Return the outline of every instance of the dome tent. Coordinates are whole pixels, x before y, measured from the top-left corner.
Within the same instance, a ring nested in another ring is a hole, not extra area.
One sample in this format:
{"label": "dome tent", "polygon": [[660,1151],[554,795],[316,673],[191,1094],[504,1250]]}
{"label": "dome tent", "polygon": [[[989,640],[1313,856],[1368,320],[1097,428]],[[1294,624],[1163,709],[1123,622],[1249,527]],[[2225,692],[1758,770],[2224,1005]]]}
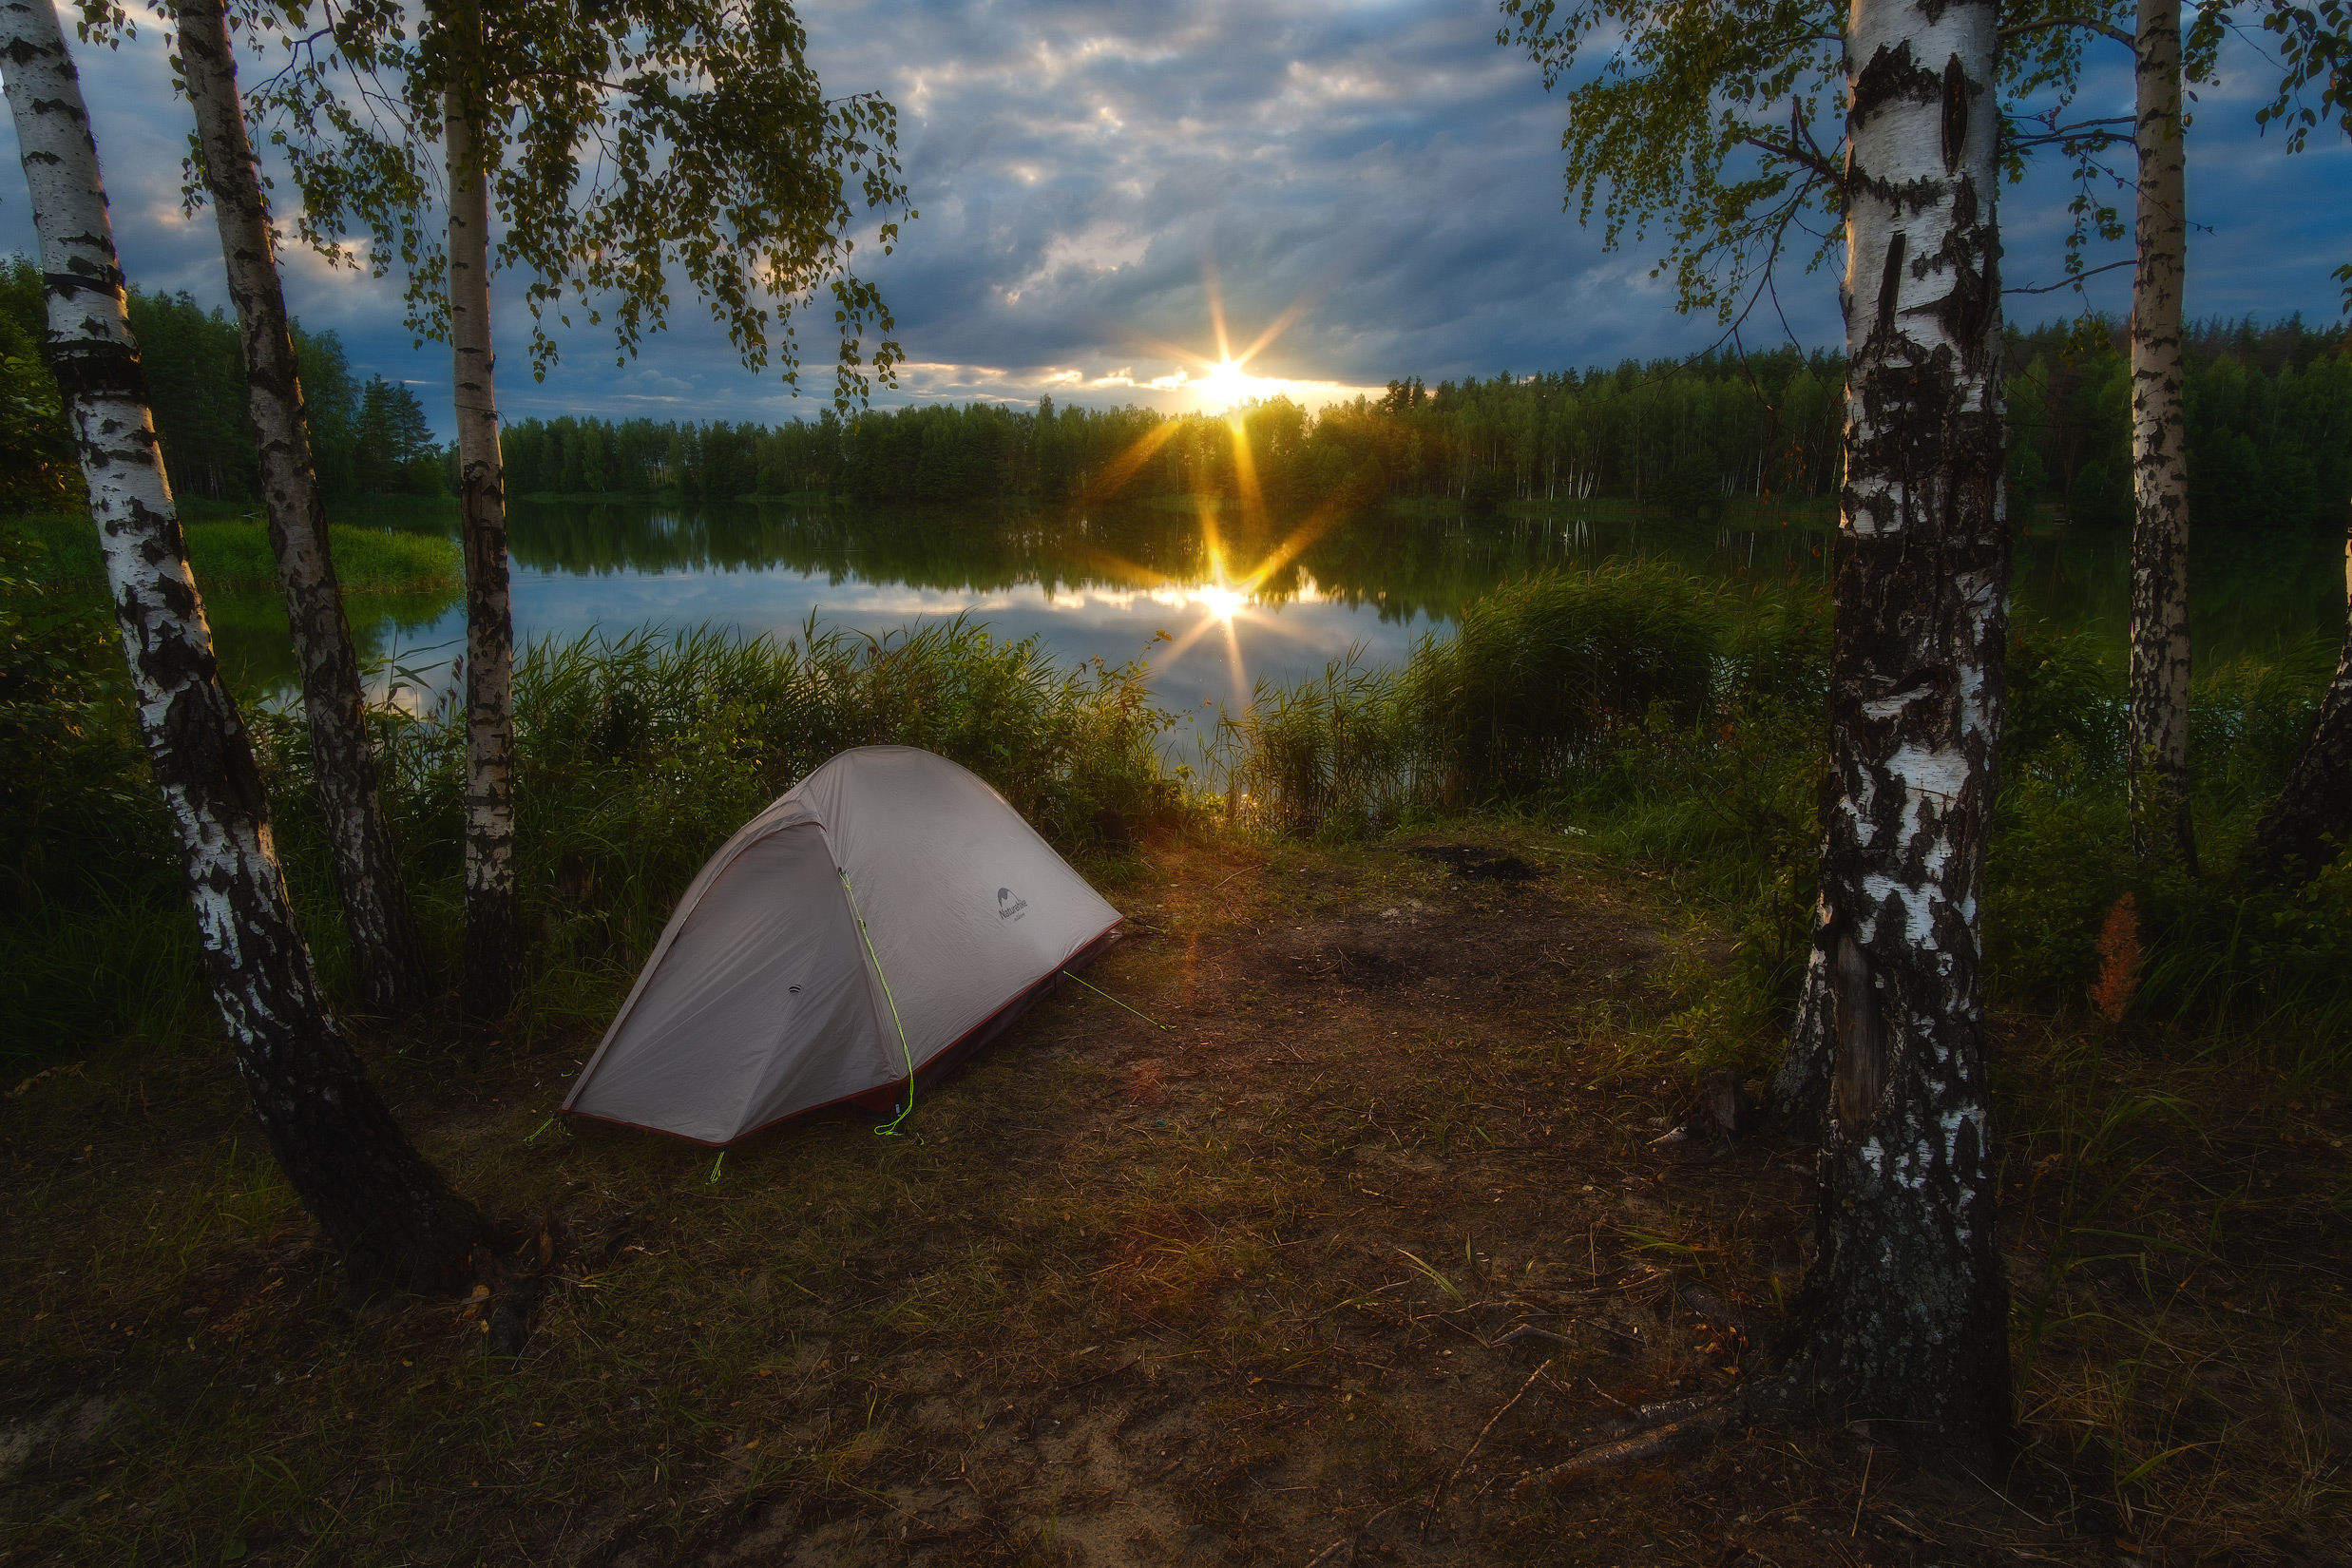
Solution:
{"label": "dome tent", "polygon": [[887,1112],[909,1080],[941,1075],[1114,939],[1120,916],[985,782],[952,762],[915,748],[877,745],[833,756],[729,838],[688,887],[628,998],[565,1099],[564,1111],[720,1145],[804,1111],[847,1101]]}

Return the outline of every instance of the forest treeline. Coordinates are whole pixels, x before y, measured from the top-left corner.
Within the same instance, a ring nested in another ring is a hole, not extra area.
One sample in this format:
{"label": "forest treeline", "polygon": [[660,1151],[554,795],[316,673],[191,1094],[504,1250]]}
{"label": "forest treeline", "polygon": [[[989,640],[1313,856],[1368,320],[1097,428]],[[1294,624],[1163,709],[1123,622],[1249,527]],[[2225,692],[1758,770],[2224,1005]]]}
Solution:
{"label": "forest treeline", "polygon": [[[1623,363],[1611,370],[1390,384],[1386,393],[1311,411],[1281,396],[1223,415],[1072,406],[926,405],[770,425],[560,417],[511,422],[501,435],[509,495],[683,495],[704,500],[812,493],[899,504],[1240,496],[1252,485],[1269,507],[1331,505],[1361,511],[1398,498],[1450,501],[1479,511],[1510,502],[1613,499],[1703,513],[1736,496],[1785,503],[1832,496],[1841,482],[1843,356],[1795,351]],[[2189,334],[2188,385],[2192,516],[2205,527],[2332,526],[2352,491],[2352,334],[2312,329],[2296,319],[2207,323]],[[2129,376],[2121,323],[2092,320],[2009,334],[2007,380],[2012,500],[2100,526],[2130,520]],[[232,502],[258,500],[258,471],[234,322],[188,296],[132,293],[165,461],[182,493]],[[355,378],[338,337],[296,331],[321,476],[330,498],[447,492],[449,463],[418,397],[399,383]],[[0,279],[0,348],[14,380],[39,375],[40,297],[37,270],[17,257]]]}
{"label": "forest treeline", "polygon": [[[259,500],[258,443],[246,409],[244,366],[235,321],[220,310],[205,311],[188,296],[129,291],[129,316],[140,344],[159,438],[176,494],[232,502]],[[295,338],[317,470],[331,501],[368,495],[441,495],[449,489],[443,452],[433,439],[430,418],[415,392],[380,375],[359,382],[336,333],[312,334],[296,325]],[[11,456],[19,446],[70,453],[56,390],[37,351],[46,326],[40,274],[20,255],[0,269],[0,360],[8,366],[10,425],[37,421],[53,428],[9,430],[0,444]]]}
{"label": "forest treeline", "polygon": [[[1271,507],[1336,503],[1355,510],[1396,498],[1453,499],[1475,509],[1515,501],[1622,500],[1702,512],[1739,495],[1789,503],[1833,495],[1841,480],[1843,357],[1790,351],[1622,365],[1613,370],[1440,383],[1392,382],[1386,394],[1310,411],[1279,397],[1225,416],[1041,404],[1036,412],[986,403],[912,407],[781,425],[526,420],[507,429],[504,449],[512,494],[642,494],[678,491],[706,499],[816,492],[894,504],[1239,495],[1251,480]],[[2209,527],[2332,526],[2352,491],[2352,335],[2309,329],[2300,320],[2210,322],[2190,334],[2188,377],[2193,514]],[[2130,516],[2129,373],[2120,324],[2096,321],[2011,333],[2007,349],[2012,499],[2026,507],[2052,503],[2086,524],[2124,524]]]}

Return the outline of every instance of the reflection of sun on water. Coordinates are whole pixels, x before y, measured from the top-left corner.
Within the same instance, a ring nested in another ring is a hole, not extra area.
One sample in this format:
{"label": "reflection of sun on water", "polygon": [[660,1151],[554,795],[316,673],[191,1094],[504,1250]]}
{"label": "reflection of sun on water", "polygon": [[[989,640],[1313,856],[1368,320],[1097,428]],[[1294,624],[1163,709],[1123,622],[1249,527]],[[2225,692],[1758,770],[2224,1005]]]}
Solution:
{"label": "reflection of sun on water", "polygon": [[[1237,580],[1227,571],[1214,507],[1203,500],[1200,519],[1211,581],[1190,584],[1165,578],[1148,596],[1173,609],[1190,603],[1204,612],[1192,627],[1173,638],[1157,660],[1165,669],[1213,631],[1220,636],[1229,657],[1237,701],[1246,706],[1252,690],[1236,626],[1255,621],[1251,607],[1261,584],[1295,559],[1337,519],[1330,507],[1315,508],[1254,569]],[[1214,360],[1177,349],[1178,355],[1202,369],[1197,377],[1183,368],[1157,386],[1186,386],[1199,397],[1202,411],[1222,407],[1228,412],[1233,445],[1233,479],[1245,526],[1265,521],[1266,506],[1257,482],[1245,416],[1236,413],[1245,404],[1331,383],[1303,383],[1252,375],[1244,368],[1303,312],[1305,300],[1295,301],[1236,355],[1228,335],[1213,269],[1203,274],[1217,355]],[[1117,491],[1181,426],[1169,419],[1155,425],[1106,468],[1101,481],[1106,493]],[[1302,574],[1294,594],[1305,602],[1316,598],[1315,584]]]}
{"label": "reflection of sun on water", "polygon": [[1193,589],[1193,598],[1214,617],[1229,621],[1249,603],[1247,593],[1220,584],[1204,584]]}

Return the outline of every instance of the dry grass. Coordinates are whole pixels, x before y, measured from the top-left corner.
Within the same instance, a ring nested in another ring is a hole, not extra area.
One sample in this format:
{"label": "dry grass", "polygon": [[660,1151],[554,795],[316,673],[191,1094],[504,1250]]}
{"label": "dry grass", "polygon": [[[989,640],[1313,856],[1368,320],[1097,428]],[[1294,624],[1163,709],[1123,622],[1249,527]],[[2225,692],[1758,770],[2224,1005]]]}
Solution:
{"label": "dry grass", "polygon": [[[1344,1540],[1359,1561],[2056,1562],[2342,1560],[2347,1186],[2338,1103],[2322,1087],[2168,1051],[2163,1041],[2005,1025],[2001,1087],[2025,1450],[2003,1496],[1843,1430],[1734,1433],[1709,1452],[1554,1498],[1518,1487],[1634,1403],[1726,1387],[1755,1365],[1801,1272],[1811,1187],[1804,1153],[1757,1138],[1703,1160],[1668,1161],[1651,1146],[1696,1064],[1747,1060],[1753,1031],[1720,986],[1721,947],[1556,834],[1457,828],[1539,875],[1513,884],[1393,844],[1327,851],[1226,842],[1158,845],[1112,894],[1137,928],[1090,977],[1169,1029],[1069,987],[930,1097],[898,1139],[851,1116],[804,1119],[726,1155],[549,1117],[588,1042],[375,1041],[375,1068],[430,1153],[493,1211],[568,1236],[524,1358],[493,1365],[471,1303],[341,1303],[314,1234],[247,1131],[225,1063],[207,1051],[96,1059],[0,1103],[10,1203],[0,1224],[0,1546],[21,1562],[1301,1562]],[[1734,1304],[1737,1323],[1685,1297],[1698,1284]]]}

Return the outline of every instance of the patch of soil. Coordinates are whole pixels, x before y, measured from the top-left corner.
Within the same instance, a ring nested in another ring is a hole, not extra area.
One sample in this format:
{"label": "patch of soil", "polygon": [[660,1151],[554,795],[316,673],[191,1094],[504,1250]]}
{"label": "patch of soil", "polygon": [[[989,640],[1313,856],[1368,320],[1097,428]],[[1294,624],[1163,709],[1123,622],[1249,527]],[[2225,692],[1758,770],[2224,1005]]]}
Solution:
{"label": "patch of soil", "polygon": [[1418,856],[1445,865],[1458,876],[1473,879],[1510,882],[1535,881],[1541,873],[1515,854],[1501,853],[1479,846],[1456,844],[1418,847],[1411,851]]}
{"label": "patch of soil", "polygon": [[[20,1184],[39,1171],[44,1252],[15,1232],[9,1253],[30,1291],[145,1214],[126,1172],[226,1172],[182,1273],[28,1296],[48,1320],[9,1344],[7,1537],[21,1560],[104,1560],[120,1541],[259,1563],[502,1560],[582,1564],[1684,1563],[1829,1565],[2130,1561],[2144,1547],[2048,1467],[2012,1479],[2014,1502],[1979,1481],[1915,1465],[1880,1433],[1733,1430],[1704,1450],[1548,1492],[1542,1476],[1649,1403],[1719,1393],[1754,1367],[1801,1276],[1813,1192],[1808,1151],[1750,1137],[1685,1158],[1665,1136],[1691,1085],[1628,1053],[1625,1034],[1667,1006],[1656,977],[1693,951],[1626,884],[1547,844],[1497,832],[1492,843],[1396,844],[1329,852],[1157,846],[1140,881],[1113,892],[1131,931],[1087,976],[1119,1003],[1066,986],[920,1103],[898,1138],[847,1113],[807,1118],[714,1156],[621,1129],[547,1124],[592,1030],[520,1047],[374,1058],[404,1117],[460,1188],[506,1213],[548,1214],[567,1237],[519,1362],[488,1364],[478,1308],[400,1301],[340,1316],[304,1220],[258,1182],[224,1092],[192,1090],[177,1142],[111,1108],[146,1102],[112,1080],[57,1089],[121,1148],[10,1144]],[[91,1425],[100,1394],[143,1414]]]}

